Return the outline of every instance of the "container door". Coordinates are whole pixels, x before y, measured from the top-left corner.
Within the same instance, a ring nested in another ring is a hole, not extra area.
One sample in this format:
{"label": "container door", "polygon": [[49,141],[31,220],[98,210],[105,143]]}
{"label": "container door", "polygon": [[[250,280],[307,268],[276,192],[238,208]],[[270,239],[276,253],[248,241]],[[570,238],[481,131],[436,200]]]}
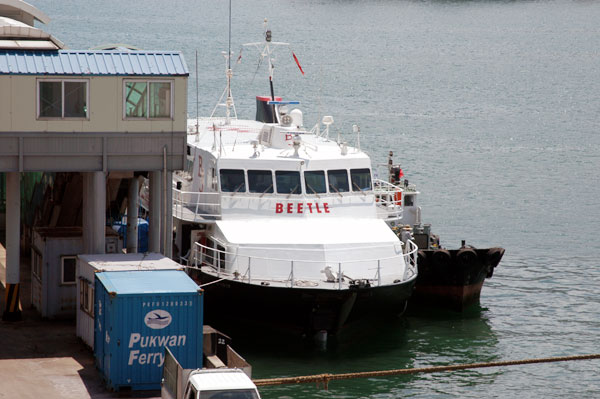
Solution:
{"label": "container door", "polygon": [[96,279],[95,284],[95,295],[94,312],[95,316],[94,321],[94,349],[96,361],[96,365],[100,370],[104,372],[106,371],[105,356],[109,353],[108,346],[105,339],[105,334],[106,322],[108,319],[106,316],[107,311],[106,300],[108,297],[103,285]]}

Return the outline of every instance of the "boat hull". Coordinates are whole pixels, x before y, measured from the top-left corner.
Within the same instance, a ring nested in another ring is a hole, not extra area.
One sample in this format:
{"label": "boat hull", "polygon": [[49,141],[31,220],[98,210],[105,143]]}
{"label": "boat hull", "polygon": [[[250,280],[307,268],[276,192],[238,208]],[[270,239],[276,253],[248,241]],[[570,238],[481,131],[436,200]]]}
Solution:
{"label": "boat hull", "polygon": [[250,284],[232,280],[222,280],[210,274],[192,269],[189,274],[200,283],[205,291],[205,320],[209,323],[215,323],[221,320],[228,321],[258,321],[303,334],[310,334],[325,330],[330,334],[335,334],[346,324],[369,315],[378,314],[397,315],[404,311],[408,299],[414,290],[415,278],[403,283],[379,287],[358,286],[342,290],[332,289],[274,287],[276,286]]}
{"label": "boat hull", "polygon": [[504,248],[475,249],[467,247],[453,250],[439,249],[429,249],[419,250],[418,261],[418,276],[414,294],[411,300],[411,305],[425,304],[449,308],[459,311],[463,310],[479,301],[481,290],[485,279],[492,277],[494,269],[500,261],[504,253]]}

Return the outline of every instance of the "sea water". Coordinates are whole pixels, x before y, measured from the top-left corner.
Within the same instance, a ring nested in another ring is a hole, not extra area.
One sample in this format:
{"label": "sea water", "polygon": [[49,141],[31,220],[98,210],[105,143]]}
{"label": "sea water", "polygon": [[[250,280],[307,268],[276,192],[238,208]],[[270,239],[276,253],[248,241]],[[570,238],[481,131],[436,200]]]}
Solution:
{"label": "sea water", "polygon": [[[268,78],[257,52],[246,48],[240,53],[241,43],[263,41],[263,21],[266,16],[275,41],[289,42],[306,75],[300,73],[288,48],[275,50],[274,94],[301,102],[305,123],[310,128],[326,114],[334,117],[332,131],[353,146],[358,142],[351,125],[360,125],[360,143],[377,164],[386,162],[387,152],[392,149],[408,180],[418,185],[424,222],[431,223],[445,246],[458,247],[462,239],[477,247],[502,246],[507,251],[493,277],[485,282],[479,305],[462,314],[434,310],[408,313],[403,317],[358,324],[330,342],[326,349],[269,330],[233,331],[234,345],[252,365],[255,378],[366,371],[595,353],[600,353],[600,249],[598,229],[600,222],[600,3],[592,1],[478,1],[232,0],[233,93],[239,117],[253,118],[255,96],[269,94]],[[210,114],[225,86],[225,59],[220,52],[228,49],[228,1],[141,0],[84,2],[71,0],[32,1],[53,19],[46,29],[73,48],[87,48],[108,43],[127,43],[144,49],[181,50],[190,70],[188,109],[190,116]],[[325,390],[312,384],[260,389],[263,398],[329,398],[480,397],[600,398],[600,361],[594,360],[391,377],[335,381]]]}

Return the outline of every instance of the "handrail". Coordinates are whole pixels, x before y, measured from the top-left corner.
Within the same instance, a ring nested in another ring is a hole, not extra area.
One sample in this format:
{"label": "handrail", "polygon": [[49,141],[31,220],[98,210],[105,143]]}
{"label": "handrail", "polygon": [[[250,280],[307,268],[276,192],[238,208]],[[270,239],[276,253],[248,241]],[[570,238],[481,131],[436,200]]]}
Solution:
{"label": "handrail", "polygon": [[374,191],[376,199],[377,208],[382,211],[383,218],[389,221],[397,221],[402,218],[403,210],[402,201],[403,189],[386,181],[379,179],[374,179]]}
{"label": "handrail", "polygon": [[[190,259],[194,269],[198,269],[203,266],[209,266],[213,268],[218,276],[227,275],[239,280],[251,283],[252,280],[269,281],[278,281],[286,284],[290,282],[291,287],[298,286],[294,281],[322,282],[321,278],[306,279],[306,277],[298,278],[295,269],[295,263],[323,264],[325,269],[332,264],[337,266],[334,270],[339,276],[333,280],[327,279],[328,282],[337,283],[337,289],[342,289],[342,282],[345,275],[342,265],[356,263],[378,263],[372,278],[361,278],[356,280],[366,280],[378,286],[382,285],[382,261],[388,261],[396,259],[403,259],[405,265],[403,282],[413,278],[417,273],[417,254],[418,246],[410,240],[405,244],[401,242],[404,251],[399,255],[369,259],[339,261],[321,260],[288,259],[259,256],[246,255],[218,249],[196,242]],[[288,278],[276,279],[272,277],[258,276],[252,270],[252,262],[263,262],[274,261],[290,263]],[[222,259],[226,262],[232,262],[229,257],[233,258],[239,266],[245,262],[240,262],[239,258],[248,258],[247,268],[241,276],[238,271],[228,272],[221,267]]]}
{"label": "handrail", "polygon": [[221,208],[220,193],[214,192],[189,192],[178,190],[173,187],[173,215],[178,218],[186,220],[197,221],[203,218],[216,219],[220,219],[221,215]]}

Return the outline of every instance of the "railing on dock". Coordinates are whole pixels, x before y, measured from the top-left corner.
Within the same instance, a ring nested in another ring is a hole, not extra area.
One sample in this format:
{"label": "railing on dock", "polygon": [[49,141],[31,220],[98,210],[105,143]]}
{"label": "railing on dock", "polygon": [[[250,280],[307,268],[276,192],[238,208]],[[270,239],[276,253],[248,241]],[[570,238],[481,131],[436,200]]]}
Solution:
{"label": "railing on dock", "polygon": [[[402,252],[394,256],[371,259],[336,261],[281,258],[246,255],[215,248],[196,242],[192,254],[188,260],[189,266],[198,269],[202,266],[210,266],[218,278],[234,279],[243,282],[274,282],[283,284],[290,287],[317,287],[326,281],[341,290],[345,281],[349,284],[364,282],[376,286],[382,286],[383,272],[398,266],[400,258],[404,261],[405,267],[402,281],[411,280],[417,273],[417,245],[409,240],[406,244],[399,243],[402,247]],[[358,264],[363,265],[372,272],[372,277],[353,278],[346,274]],[[293,252],[301,251],[305,253],[312,250],[293,248],[277,248],[278,251]],[[383,248],[381,246],[360,248],[363,249]],[[340,252],[347,251],[340,248]],[[310,273],[305,273],[308,268]],[[254,248],[256,250],[266,248]],[[392,274],[388,273],[387,278]]]}
{"label": "railing on dock", "polygon": [[380,179],[374,179],[374,191],[378,214],[379,217],[389,222],[396,222],[402,219],[403,211],[402,200],[403,192],[402,188]]}

